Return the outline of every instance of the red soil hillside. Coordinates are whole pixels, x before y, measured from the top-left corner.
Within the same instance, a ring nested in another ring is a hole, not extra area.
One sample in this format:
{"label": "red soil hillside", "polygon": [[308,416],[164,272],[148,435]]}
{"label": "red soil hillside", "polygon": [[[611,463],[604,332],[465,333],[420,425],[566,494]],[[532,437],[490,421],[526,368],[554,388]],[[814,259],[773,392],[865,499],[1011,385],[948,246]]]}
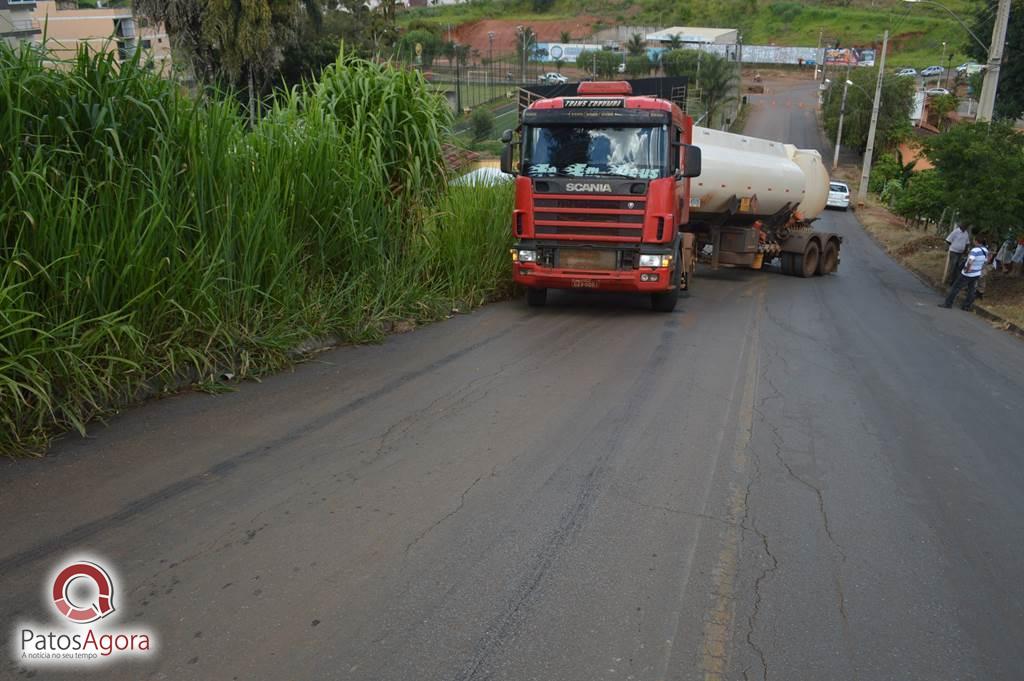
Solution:
{"label": "red soil hillside", "polygon": [[[486,56],[488,48],[488,32],[494,31],[495,35],[493,48],[495,56],[513,52],[516,48],[517,26],[522,25],[523,21],[492,19],[473,22],[458,26],[454,32],[458,42],[470,45]],[[598,16],[582,15],[573,19],[533,21],[526,22],[537,34],[539,42],[558,42],[562,31],[568,31],[575,41],[589,36],[592,32],[591,26],[598,21]]]}

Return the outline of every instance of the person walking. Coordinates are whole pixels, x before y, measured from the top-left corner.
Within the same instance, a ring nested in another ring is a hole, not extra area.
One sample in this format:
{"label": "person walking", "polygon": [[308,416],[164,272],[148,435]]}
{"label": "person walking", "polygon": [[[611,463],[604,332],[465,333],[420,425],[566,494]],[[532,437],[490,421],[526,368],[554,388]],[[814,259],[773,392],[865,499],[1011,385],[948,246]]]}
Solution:
{"label": "person walking", "polygon": [[946,242],[949,244],[942,283],[947,286],[951,284],[962,266],[963,259],[970,243],[970,239],[968,231],[958,222],[946,238]]}
{"label": "person walking", "polygon": [[988,252],[985,241],[979,237],[975,237],[973,246],[969,252],[962,268],[952,286],[944,302],[938,305],[944,308],[951,308],[962,288],[967,287],[967,295],[961,309],[967,311],[971,310],[976,294],[976,288],[984,266],[988,259]]}

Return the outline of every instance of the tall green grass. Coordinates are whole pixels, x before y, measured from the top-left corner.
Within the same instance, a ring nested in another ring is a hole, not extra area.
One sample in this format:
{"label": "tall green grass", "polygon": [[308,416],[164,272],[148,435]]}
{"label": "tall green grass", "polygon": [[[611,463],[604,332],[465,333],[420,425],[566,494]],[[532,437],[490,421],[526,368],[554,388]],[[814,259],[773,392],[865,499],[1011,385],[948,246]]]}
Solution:
{"label": "tall green grass", "polygon": [[508,291],[510,188],[448,188],[440,150],[451,126],[448,110],[417,73],[341,56],[319,81],[279,97],[251,130],[230,96],[193,100],[171,83],[135,65],[117,66],[111,55],[81,53],[62,69],[45,68],[43,52],[0,46],[0,452],[40,451],[53,433],[70,428],[82,431],[91,419],[145,395],[226,369],[245,378],[286,364],[289,349],[311,337],[334,334],[351,341],[377,340],[387,319],[437,319],[456,305],[471,306]]}

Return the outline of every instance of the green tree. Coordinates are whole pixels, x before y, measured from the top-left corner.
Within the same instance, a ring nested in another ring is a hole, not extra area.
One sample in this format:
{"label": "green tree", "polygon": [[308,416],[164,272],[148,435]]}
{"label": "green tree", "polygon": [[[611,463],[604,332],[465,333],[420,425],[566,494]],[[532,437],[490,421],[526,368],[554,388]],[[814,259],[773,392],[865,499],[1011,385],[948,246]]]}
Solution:
{"label": "green tree", "polygon": [[570,31],[561,31],[560,34],[559,41],[562,43],[570,43],[572,40]]}
{"label": "green tree", "polygon": [[517,62],[522,70],[522,77],[525,81],[525,66],[527,61],[533,57],[537,47],[537,35],[531,26],[524,26],[517,32],[516,39],[516,46]]}
{"label": "green tree", "polygon": [[619,66],[622,62],[622,57],[618,54],[608,50],[601,50],[596,53],[596,58],[597,76],[606,79],[614,79],[618,71]]}
{"label": "green tree", "polygon": [[209,0],[204,25],[207,39],[217,48],[224,71],[234,80],[244,78],[248,95],[248,105],[251,123],[256,115],[256,71],[264,72],[273,66],[273,12],[270,3],[265,0]]}
{"label": "green tree", "polygon": [[565,64],[564,58],[558,57],[554,61],[556,71],[560,72]]}
{"label": "green tree", "polygon": [[596,75],[596,71],[595,62],[597,51],[591,50],[581,50],[576,58],[576,66],[583,69],[589,74]]}
{"label": "green tree", "polygon": [[669,38],[667,48],[670,50],[678,50],[683,48],[683,43],[681,35],[677,34],[672,34]]}
{"label": "green tree", "polygon": [[916,173],[911,177],[901,191],[897,192],[892,203],[895,212],[908,221],[932,223],[941,219],[945,207],[942,178],[936,170],[932,169]]}
{"label": "green tree", "polygon": [[703,54],[699,75],[700,85],[707,108],[709,120],[719,109],[723,104],[731,98],[739,82],[739,75],[737,65],[721,57],[711,54]]}
{"label": "green tree", "polygon": [[[999,80],[994,113],[995,117],[1015,120],[1024,114],[1024,0],[1012,0],[1004,50],[1003,61],[999,71]],[[992,34],[998,4],[998,0],[982,0],[975,5],[976,9],[972,28],[974,34],[987,41]],[[987,51],[972,39],[966,39],[964,46],[965,52],[980,63],[985,63],[988,57]],[[980,95],[980,88],[975,90],[975,96]]]}
{"label": "green tree", "polygon": [[629,55],[636,56],[645,54],[646,50],[644,36],[638,33],[633,33],[626,44],[626,48]]}
{"label": "green tree", "polygon": [[[890,149],[912,132],[909,118],[913,103],[915,85],[913,79],[897,77],[891,73],[884,76],[876,135],[876,149]],[[849,78],[855,85],[848,88],[846,111],[844,120],[843,141],[847,146],[863,151],[866,147],[877,74],[877,68],[860,68],[850,71]],[[838,122],[840,105],[842,97],[842,78],[836,78],[826,95],[823,110],[824,124],[830,138],[834,140]]]}
{"label": "green tree", "polygon": [[929,109],[937,115],[938,119],[938,126],[940,130],[946,130],[949,126],[949,122],[946,116],[957,109],[959,102],[958,98],[953,94],[930,97],[928,104]]}
{"label": "green tree", "polygon": [[701,57],[701,52],[694,50],[682,49],[680,50],[670,50],[666,51],[661,54],[661,65],[666,75],[675,77],[680,76],[689,76],[692,81],[696,77],[698,61]]}
{"label": "green tree", "polygon": [[494,116],[490,111],[483,107],[479,107],[474,109],[470,116],[470,125],[472,132],[474,142],[479,142],[485,140],[493,133],[494,127]]}
{"label": "green tree", "polygon": [[1008,122],[996,121],[990,124],[961,124],[926,141],[925,149],[942,183],[943,197],[947,204],[958,211],[963,221],[973,226],[982,234],[994,240],[1005,238],[1012,226],[1019,223],[1021,213],[1024,209],[1024,136],[1016,132]]}
{"label": "green tree", "polygon": [[421,45],[420,63],[425,70],[431,68],[436,57],[442,55],[444,51],[444,45],[439,35],[432,31],[424,28],[419,28],[408,31],[400,37],[396,45],[396,52],[399,59],[412,64],[416,61],[416,44]]}
{"label": "green tree", "polygon": [[648,75],[652,67],[651,61],[646,54],[628,56],[626,60],[626,71],[630,76],[637,77]]}

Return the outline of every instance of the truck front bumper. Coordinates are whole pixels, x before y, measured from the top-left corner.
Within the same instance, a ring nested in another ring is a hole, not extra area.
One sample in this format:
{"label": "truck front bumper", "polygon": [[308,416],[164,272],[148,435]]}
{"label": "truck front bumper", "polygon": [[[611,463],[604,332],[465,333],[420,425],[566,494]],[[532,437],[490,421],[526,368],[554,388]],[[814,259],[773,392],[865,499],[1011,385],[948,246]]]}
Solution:
{"label": "truck front bumper", "polygon": [[513,262],[513,278],[516,283],[534,288],[581,289],[626,292],[646,292],[653,293],[667,291],[673,284],[670,267],[643,267],[627,270],[600,270],[580,271],[540,266],[530,262]]}

